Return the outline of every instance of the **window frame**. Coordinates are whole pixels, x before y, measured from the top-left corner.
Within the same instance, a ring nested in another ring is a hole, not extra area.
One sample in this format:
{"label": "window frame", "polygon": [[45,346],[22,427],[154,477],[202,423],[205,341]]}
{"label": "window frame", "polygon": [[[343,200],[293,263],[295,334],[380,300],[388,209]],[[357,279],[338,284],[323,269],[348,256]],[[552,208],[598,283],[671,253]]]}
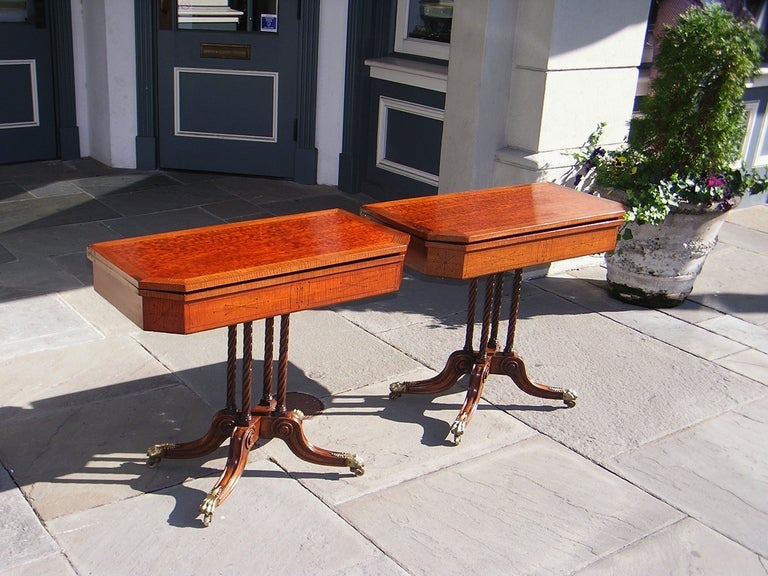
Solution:
{"label": "window frame", "polygon": [[394,47],[395,52],[447,61],[449,60],[450,50],[450,43],[441,42],[430,40],[409,37],[409,13],[412,2],[418,3],[418,0],[397,0],[397,8]]}

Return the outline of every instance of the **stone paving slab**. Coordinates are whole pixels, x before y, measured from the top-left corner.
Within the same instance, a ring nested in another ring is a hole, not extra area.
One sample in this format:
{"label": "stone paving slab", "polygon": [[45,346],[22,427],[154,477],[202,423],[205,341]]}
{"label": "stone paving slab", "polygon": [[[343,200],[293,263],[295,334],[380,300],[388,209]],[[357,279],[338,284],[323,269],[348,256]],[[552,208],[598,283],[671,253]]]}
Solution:
{"label": "stone paving slab", "polygon": [[212,416],[211,409],[182,385],[49,410],[29,410],[0,427],[0,460],[13,476],[40,517],[47,520],[178,484],[186,478],[212,474],[219,471],[201,466],[201,460],[182,460],[173,462],[172,466],[149,468],[145,465],[147,447],[155,443],[191,440],[205,433]]}
{"label": "stone paving slab", "polygon": [[181,185],[174,182],[173,185],[164,186],[160,189],[148,188],[133,190],[125,192],[117,191],[99,197],[100,202],[124,216],[135,216],[202,206],[231,199],[231,195],[216,188],[204,182],[186,185]]}
{"label": "stone paving slab", "polygon": [[763,440],[768,422],[768,395],[762,399],[733,409],[717,417],[621,455],[609,462],[608,466],[633,483],[673,506],[686,511],[688,515],[768,559],[768,475],[768,448]]}
{"label": "stone paving slab", "polygon": [[[706,359],[712,360],[745,350],[750,344],[732,340],[727,336],[706,328],[705,322],[714,320],[724,315],[712,311],[708,313],[702,310],[702,306],[695,304],[689,304],[683,309],[658,310],[642,308],[611,299],[601,285],[587,282],[575,282],[567,280],[569,275],[537,279],[534,283],[538,286],[638,331]],[[585,276],[582,270],[578,277]]]}
{"label": "stone paving slab", "polygon": [[86,247],[92,243],[116,239],[120,237],[113,232],[103,222],[87,222],[89,223],[76,224],[31,230],[25,230],[10,232],[0,235],[0,243],[20,258],[60,256],[65,254],[80,253],[84,259]]}
{"label": "stone paving slab", "polygon": [[7,570],[0,569],[0,576],[77,576],[70,564],[62,552],[54,556],[49,556],[20,565],[12,567]]}
{"label": "stone paving slab", "polygon": [[[388,381],[332,397],[324,412],[305,421],[304,430],[311,443],[333,450],[355,453],[365,461],[366,473],[359,478],[342,469],[332,474],[331,469],[304,462],[293,456],[283,442],[271,441],[263,448],[268,454],[324,501],[332,506],[355,499],[462,462],[474,459],[533,436],[535,431],[485,402],[481,402],[467,434],[467,439],[457,446],[449,429],[460,409],[465,393],[461,391],[438,397],[431,395],[405,395],[396,400],[388,400]],[[410,380],[432,376],[433,372],[422,370],[402,375]]]}
{"label": "stone paving slab", "polygon": [[723,358],[717,361],[718,364],[730,370],[764,384],[768,385],[768,355],[754,350],[748,350]]}
{"label": "stone paving slab", "polygon": [[768,234],[768,205],[764,204],[753,206],[748,209],[737,209],[729,212],[724,230],[731,230],[735,226],[752,229],[764,233]]}
{"label": "stone paving slab", "polygon": [[178,385],[179,380],[151,356],[136,342],[128,336],[117,336],[112,338],[19,356],[0,363],[0,372],[15,375],[0,387],[0,414],[5,422],[32,410],[50,410],[118,396],[134,394],[148,390]]}
{"label": "stone paving slab", "polygon": [[698,323],[698,326],[755,349],[764,353],[768,354],[768,327],[756,326],[753,324],[731,316],[723,315]]}
{"label": "stone paving slab", "polygon": [[108,195],[123,194],[139,190],[178,185],[178,181],[167,174],[154,172],[133,172],[127,173],[80,178],[74,181],[78,188],[97,198]]}
{"label": "stone paving slab", "polygon": [[620,312],[609,312],[604,315],[628,327],[685,351],[708,360],[715,360],[745,350],[746,346],[695,325],[685,322],[657,310],[647,310],[643,309]]}
{"label": "stone paving slab", "polygon": [[11,573],[22,574],[23,566],[42,558],[47,558],[59,553],[59,547],[40,523],[37,517],[7,472],[0,465],[0,573],[4,576]]}
{"label": "stone paving slab", "polygon": [[397,559],[410,575],[460,575],[476,573],[487,575],[550,575],[569,574],[601,558],[628,546],[678,521],[682,514],[547,438],[537,436],[485,455],[345,503],[338,507],[340,513],[387,554]]}
{"label": "stone paving slab", "polygon": [[18,260],[0,265],[0,302],[23,300],[39,295],[43,295],[82,287],[82,283],[68,272],[59,267],[52,259],[45,257],[39,258],[27,258],[22,261]]}
{"label": "stone paving slab", "polygon": [[[729,245],[718,246],[708,257],[696,282],[690,299],[759,326],[768,326],[768,297],[766,293],[766,278],[768,278],[768,254],[748,251]],[[710,273],[710,269],[718,271]]]}
{"label": "stone paving slab", "polygon": [[370,575],[405,575],[400,567],[278,467],[265,459],[249,463],[237,488],[215,513],[211,526],[205,529],[196,514],[200,502],[210,488],[210,479],[192,480],[178,486],[52,520],[48,524],[50,531],[67,552],[69,559],[79,574],[135,575],[140,574],[181,574],[188,576],[219,574]]}
{"label": "stone paving slab", "polygon": [[654,575],[685,576],[694,574],[698,576],[719,576],[728,575],[751,576],[764,576],[768,571],[768,561],[710,529],[692,519],[685,519],[609,557],[599,560],[586,568],[575,573],[574,576],[643,576]]}
{"label": "stone paving slab", "polygon": [[0,182],[0,203],[9,202],[13,202],[34,199],[33,195],[25,191],[24,188],[13,182]]}
{"label": "stone paving slab", "polygon": [[108,228],[122,237],[131,237],[213,225],[222,224],[223,220],[198,207],[192,207],[138,216],[129,216],[107,221]]}
{"label": "stone paving slab", "polygon": [[106,338],[113,336],[134,335],[142,330],[105,299],[93,290],[92,286],[85,286],[66,291],[58,295],[64,301],[94,328]]}
{"label": "stone paving slab", "polygon": [[0,326],[0,361],[37,351],[61,348],[73,345],[102,339],[102,335],[70,307],[57,295],[31,295],[21,301],[0,302],[0,317],[4,318]]}
{"label": "stone paving slab", "polygon": [[0,212],[0,233],[15,230],[40,228],[109,219],[120,217],[120,214],[82,191],[72,194],[34,199],[20,202],[4,203],[2,212]]}

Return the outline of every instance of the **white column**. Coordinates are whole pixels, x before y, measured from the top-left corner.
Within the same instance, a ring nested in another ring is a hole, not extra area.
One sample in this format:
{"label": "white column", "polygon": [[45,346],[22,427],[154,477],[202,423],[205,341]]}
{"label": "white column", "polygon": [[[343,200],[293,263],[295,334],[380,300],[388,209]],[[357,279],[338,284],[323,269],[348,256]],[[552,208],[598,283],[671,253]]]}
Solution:
{"label": "white column", "polygon": [[[519,0],[460,0],[454,3],[454,8],[441,157],[439,192],[446,192],[487,187],[491,185],[496,150],[505,145],[505,122],[509,99],[509,80],[513,65],[513,34]],[[527,0],[533,5],[540,0]]]}
{"label": "white column", "polygon": [[494,185],[557,179],[572,166],[571,151],[580,147],[600,122],[607,122],[605,141],[618,143],[625,137],[632,112],[650,5],[649,0],[543,0],[536,2],[520,0],[515,30],[514,65],[510,79],[510,97],[506,120],[506,147],[498,151],[493,178]]}
{"label": "white column", "polygon": [[81,155],[91,156],[112,167],[136,168],[135,150],[136,126],[136,83],[134,13],[133,2],[117,2],[106,0],[89,0],[80,2],[72,1],[76,92],[78,121],[81,137]]}
{"label": "white column", "polygon": [[621,142],[632,112],[650,5],[650,0],[466,0],[455,2],[442,149],[439,192],[444,192],[555,179],[571,166],[570,151],[581,146],[600,121],[608,122],[606,141]]}

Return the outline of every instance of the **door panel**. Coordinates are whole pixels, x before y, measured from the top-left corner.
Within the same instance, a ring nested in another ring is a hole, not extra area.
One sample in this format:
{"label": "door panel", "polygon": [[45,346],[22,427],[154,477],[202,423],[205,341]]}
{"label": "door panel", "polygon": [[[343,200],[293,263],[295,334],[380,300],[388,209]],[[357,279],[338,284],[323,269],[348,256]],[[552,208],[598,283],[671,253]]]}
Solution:
{"label": "door panel", "polygon": [[[54,105],[54,92],[51,53],[51,35],[45,21],[43,2],[6,2],[10,7],[0,10],[0,98],[0,163],[8,163],[57,158],[57,150]],[[38,14],[34,10],[34,4],[38,4]]]}
{"label": "door panel", "polygon": [[[293,177],[296,145],[293,132],[296,118],[298,59],[298,0],[249,0],[245,1],[207,0],[204,6],[195,6],[195,2],[184,2],[181,13],[161,14],[158,38],[159,152],[160,167],[286,177]],[[170,10],[175,10],[175,2],[158,2],[161,10],[166,3]]]}

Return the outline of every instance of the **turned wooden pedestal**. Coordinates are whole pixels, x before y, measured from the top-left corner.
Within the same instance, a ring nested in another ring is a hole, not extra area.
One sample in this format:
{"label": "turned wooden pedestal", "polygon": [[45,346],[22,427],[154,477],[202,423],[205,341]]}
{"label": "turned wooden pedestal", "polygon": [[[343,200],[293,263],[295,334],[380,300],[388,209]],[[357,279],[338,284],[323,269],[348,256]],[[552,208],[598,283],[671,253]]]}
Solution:
{"label": "turned wooden pedestal", "polygon": [[[390,396],[393,400],[405,393],[439,393],[449,389],[467,373],[470,379],[464,403],[451,428],[455,443],[459,443],[480,399],[487,377],[491,374],[507,375],[524,392],[538,397],[563,400],[568,407],[575,405],[577,394],[571,390],[534,383],[527,375],[523,360],[513,350],[523,268],[575,257],[599,253],[613,249],[624,211],[621,204],[550,183],[538,183],[369,204],[363,207],[363,216],[412,235],[404,263],[420,272],[434,276],[469,280],[466,333],[464,347],[450,354],[445,367],[437,376],[423,381],[392,383]],[[506,271],[514,271],[506,342],[502,349],[498,342],[498,330],[502,309],[503,278]],[[474,329],[479,279],[485,279],[479,347],[474,345]]]}
{"label": "turned wooden pedestal", "polygon": [[[205,526],[209,525],[216,507],[231,493],[246,464],[249,451],[258,439],[281,438],[300,459],[323,465],[348,467],[356,475],[364,474],[364,463],[352,453],[332,451],[313,446],[304,436],[300,411],[288,411],[286,404],[290,313],[395,291],[400,287],[404,256],[408,242],[408,235],[338,209],[166,233],[93,244],[87,254],[93,263],[94,289],[144,330],[186,334],[228,326],[226,396],[223,408],[215,414],[206,435],[190,442],[156,444],[147,450],[149,465],[157,464],[162,458],[193,458],[211,453],[229,439],[229,454],[223,474],[199,507]],[[253,320],[265,319],[263,387],[257,400],[252,397],[252,362]],[[242,380],[239,406],[236,386],[238,324],[242,324]],[[280,316],[278,369],[275,386],[272,379],[276,317]]]}

